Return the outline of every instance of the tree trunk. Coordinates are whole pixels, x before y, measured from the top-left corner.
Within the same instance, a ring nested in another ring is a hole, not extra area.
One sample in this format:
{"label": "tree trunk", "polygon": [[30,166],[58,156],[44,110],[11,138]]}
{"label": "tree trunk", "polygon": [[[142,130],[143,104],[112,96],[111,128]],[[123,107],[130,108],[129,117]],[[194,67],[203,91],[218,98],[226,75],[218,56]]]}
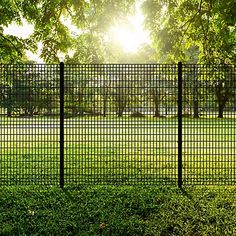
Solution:
{"label": "tree trunk", "polygon": [[119,116],[117,117],[122,117],[123,112],[120,110],[119,110],[117,115]]}
{"label": "tree trunk", "polygon": [[125,107],[126,106],[119,106],[118,108],[117,115],[118,117],[122,117]]}
{"label": "tree trunk", "polygon": [[107,107],[108,102],[108,98],[109,97],[105,96],[103,98],[103,116],[106,117]]}
{"label": "tree trunk", "polygon": [[12,116],[12,110],[9,108],[7,108],[7,116],[10,117]]}
{"label": "tree trunk", "polygon": [[48,116],[52,116],[52,107],[50,105],[47,109],[47,114]]}
{"label": "tree trunk", "polygon": [[218,110],[218,118],[223,118],[223,113],[225,105],[224,103],[220,102],[219,101]]}
{"label": "tree trunk", "polygon": [[199,118],[198,104],[198,100],[194,100],[193,105],[194,114],[194,118]]}
{"label": "tree trunk", "polygon": [[218,86],[216,96],[217,96],[218,104],[218,118],[223,118],[223,114],[224,110],[226,104],[229,99],[229,92],[225,90],[224,92],[223,88],[223,85],[221,81],[220,81]]}
{"label": "tree trunk", "polygon": [[158,101],[160,101],[159,96],[158,94],[154,94],[153,96],[153,100],[155,107],[154,117],[160,117],[160,113],[159,106],[160,102]]}
{"label": "tree trunk", "polygon": [[160,117],[160,113],[158,104],[156,104],[155,109],[154,117]]}
{"label": "tree trunk", "polygon": [[122,116],[127,104],[127,102],[128,102],[126,97],[122,97],[120,95],[117,101],[117,113],[118,117],[121,117]]}
{"label": "tree trunk", "polygon": [[76,116],[78,112],[77,108],[74,106],[72,108],[72,116]]}

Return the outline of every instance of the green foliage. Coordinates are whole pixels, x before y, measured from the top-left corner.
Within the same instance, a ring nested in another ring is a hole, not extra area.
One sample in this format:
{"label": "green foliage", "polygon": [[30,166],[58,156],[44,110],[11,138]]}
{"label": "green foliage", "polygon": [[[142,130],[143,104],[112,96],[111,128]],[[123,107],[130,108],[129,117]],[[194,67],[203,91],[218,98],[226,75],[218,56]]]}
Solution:
{"label": "green foliage", "polygon": [[143,4],[143,10],[146,16],[146,25],[151,32],[156,49],[161,61],[175,62],[180,61],[189,61],[191,58],[189,53],[194,47],[196,52],[200,51],[197,59],[201,62],[214,63],[235,63],[235,52],[236,48],[235,39],[236,35],[235,26],[235,9],[236,9],[234,0],[221,1],[215,0],[210,2],[205,0],[197,1],[193,0],[189,1],[176,1],[154,0],[146,0]]}
{"label": "green foliage", "polygon": [[[115,20],[125,16],[130,9],[134,0],[127,1],[125,0],[115,2],[111,0],[89,1],[84,0],[80,1],[71,0],[69,1],[60,1],[62,0],[50,1],[37,0],[31,1],[27,0],[5,1],[5,0],[1,3],[0,12],[1,17],[0,22],[0,46],[1,62],[14,62],[24,60],[24,51],[27,50],[35,51],[37,47],[37,42],[42,42],[43,46],[41,53],[41,57],[47,62],[51,62],[55,63],[59,62],[59,53],[67,53],[68,49],[74,47],[73,41],[74,42],[84,45],[92,45],[89,43],[93,42],[95,49],[98,44],[101,48],[102,33],[106,32],[109,27],[113,24]],[[15,36],[5,35],[3,32],[3,28],[13,23],[22,24],[23,18],[34,25],[34,32],[29,38],[23,39]],[[81,30],[83,36],[80,36],[76,39],[72,36],[68,27],[64,25],[63,18],[71,19],[74,24]],[[89,58],[93,55],[93,51],[81,49],[80,44],[77,50],[77,58],[81,56],[83,59],[79,58],[80,61],[88,58],[87,62],[92,62]]]}
{"label": "green foliage", "polygon": [[[43,46],[41,53],[41,57],[47,62],[58,62],[60,53],[66,53],[66,61],[76,63],[94,63],[106,61],[108,56],[116,61],[126,62],[149,61],[154,59],[160,62],[175,62],[179,61],[217,63],[235,63],[236,40],[235,21],[236,23],[235,0],[227,0],[222,1],[214,0],[210,2],[205,0],[176,1],[156,0],[144,0],[142,7],[145,17],[146,28],[150,30],[154,47],[156,51],[156,55],[148,55],[140,49],[140,53],[131,58],[118,50],[111,45],[106,45],[105,39],[105,35],[114,23],[125,21],[125,17],[134,11],[134,6],[135,0],[128,0],[115,1],[110,0],[88,1],[84,0],[80,1],[73,0],[67,1],[58,0],[54,1],[48,1],[36,0],[32,1],[26,0],[21,0],[9,1],[5,0],[1,3],[0,12],[0,46],[1,62],[13,62],[24,60],[24,51],[27,49],[32,51],[36,50],[38,42],[42,42]],[[3,28],[13,23],[22,24],[23,18],[34,25],[34,32],[29,38],[25,39],[3,34]],[[68,27],[64,25],[63,19],[70,19],[77,27],[80,31],[79,35],[72,35]],[[76,49],[75,57],[70,58],[68,55],[68,49]],[[118,51],[113,54],[113,50]]]}
{"label": "green foliage", "polygon": [[23,115],[32,116],[36,113],[44,112],[46,109],[48,114],[52,114],[52,109],[59,107],[57,96],[59,87],[59,78],[57,80],[55,71],[54,74],[51,73],[47,74],[48,70],[45,65],[44,70],[39,70],[43,68],[35,66],[31,63],[30,64],[8,65],[3,65],[1,69],[1,85],[0,90],[1,94],[0,99],[0,106],[6,109],[8,116],[12,116],[14,113],[18,115]]}
{"label": "green foliage", "polygon": [[30,2],[30,4],[25,4],[18,0],[16,1],[12,1],[4,0],[1,2],[0,11],[1,18],[0,21],[0,59],[1,63],[16,62],[26,59],[24,57],[24,50],[34,50],[36,47],[36,42],[33,41],[29,39],[24,39],[14,36],[9,35],[5,35],[3,32],[3,27],[6,27],[12,23],[15,23],[20,25],[22,22],[22,16],[26,16],[28,20],[29,19],[33,19],[29,17],[31,16],[32,17],[31,11],[29,10],[30,6],[34,7],[34,2]]}
{"label": "green foliage", "polygon": [[104,52],[102,47],[102,43],[101,39],[97,36],[92,34],[87,33],[83,34],[82,34],[75,39],[74,40],[73,44],[75,49],[75,53],[72,57],[66,56],[65,61],[66,63],[73,64],[86,64],[84,63],[92,64],[96,64],[104,62]]}
{"label": "green foliage", "polygon": [[[88,83],[90,82],[89,78],[85,75],[83,75],[83,71],[81,71],[81,75],[77,76],[70,75],[70,70],[67,70],[69,71],[65,72],[69,74],[66,78],[65,83],[66,90],[65,88],[65,105],[66,113],[72,115],[72,116],[79,115],[83,115],[84,112],[87,104],[88,96],[89,98],[88,91]],[[81,68],[77,68],[77,74]]]}
{"label": "green foliage", "polygon": [[97,186],[77,190],[73,189],[63,191],[59,189],[37,190],[29,188],[4,188],[0,189],[0,211],[1,209],[0,222],[1,226],[0,231],[0,235],[226,235],[234,235],[236,231],[236,227],[235,188],[187,188],[182,191],[176,188],[158,187],[113,187]]}

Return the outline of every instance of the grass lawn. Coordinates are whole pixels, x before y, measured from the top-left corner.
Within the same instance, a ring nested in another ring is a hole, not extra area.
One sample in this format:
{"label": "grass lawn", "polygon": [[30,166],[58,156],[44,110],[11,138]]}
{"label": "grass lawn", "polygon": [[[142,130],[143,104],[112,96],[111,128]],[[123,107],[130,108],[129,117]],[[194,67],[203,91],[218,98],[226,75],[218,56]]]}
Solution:
{"label": "grass lawn", "polygon": [[[85,117],[75,118],[65,119],[65,184],[70,186],[88,184],[111,184],[140,185],[177,184],[177,156],[178,139],[177,118],[159,118],[147,117],[143,118]],[[5,118],[1,120],[0,141],[0,159],[1,165],[0,170],[1,185],[47,185],[58,186],[59,182],[59,118],[50,119],[45,117],[25,118]],[[214,118],[201,118],[197,119],[183,118],[183,175],[184,183],[189,185],[196,184],[234,184],[236,180],[236,165],[235,156],[236,152],[235,123],[235,118],[218,119]]]}
{"label": "grass lawn", "polygon": [[80,236],[101,235],[160,236],[176,235],[199,236],[203,235],[222,236],[236,235],[236,188],[230,187],[225,188],[221,187],[216,188],[210,187],[187,187],[182,191],[175,187],[135,187],[121,186],[117,187],[107,186],[96,186],[92,187],[75,189],[67,189],[62,190],[58,188],[41,189],[33,189],[29,187],[0,187],[0,235],[28,235],[32,236],[51,235],[76,235]]}

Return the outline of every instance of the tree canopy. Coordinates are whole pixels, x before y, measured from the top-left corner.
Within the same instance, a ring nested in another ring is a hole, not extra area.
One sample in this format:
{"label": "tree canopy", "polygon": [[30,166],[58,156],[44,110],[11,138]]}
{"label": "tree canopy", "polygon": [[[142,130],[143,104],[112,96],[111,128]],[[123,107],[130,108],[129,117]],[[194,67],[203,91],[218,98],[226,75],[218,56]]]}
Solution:
{"label": "tree canopy", "polygon": [[[1,62],[13,62],[22,60],[24,57],[24,50],[28,50],[35,51],[37,47],[37,42],[42,42],[43,46],[41,56],[46,62],[59,62],[59,52],[67,53],[68,49],[78,44],[77,52],[81,45],[78,45],[82,40],[84,45],[92,40],[96,42],[96,37],[98,37],[112,25],[115,19],[124,17],[131,8],[133,0],[128,1],[124,0],[119,1],[105,0],[88,1],[84,0],[71,0],[67,1],[63,0],[56,0],[52,1],[48,0],[3,0],[0,7],[0,48]],[[4,34],[4,27],[8,27],[12,22],[21,25],[23,19],[34,25],[34,32],[29,38],[25,39],[15,36]],[[63,17],[68,18],[85,34],[76,38],[72,37],[70,30],[63,22]],[[88,52],[81,47],[84,54]]]}
{"label": "tree canopy", "polygon": [[[41,58],[46,62],[54,63],[59,61],[59,53],[65,53],[65,60],[71,63],[89,63],[108,62],[108,56],[118,62],[165,62],[175,62],[180,60],[188,62],[227,63],[225,64],[235,63],[236,59],[236,0],[142,0],[142,10],[145,17],[145,27],[150,31],[151,39],[151,45],[144,45],[137,55],[128,55],[120,51],[111,44],[105,43],[105,34],[114,23],[121,21],[134,11],[135,0],[68,0],[2,0],[0,7],[0,61],[4,63],[14,62],[26,60],[25,54],[25,50],[36,51],[38,42],[42,42]],[[15,36],[4,34],[4,28],[13,23],[21,25],[23,21],[24,19],[34,26],[34,33],[27,38],[22,38]],[[68,27],[62,20],[68,18],[80,30],[79,34],[73,35]],[[74,56],[69,56],[68,52],[72,47],[75,51]]]}
{"label": "tree canopy", "polygon": [[168,0],[146,0],[143,4],[143,8],[146,18],[146,26],[151,32],[154,45],[162,61],[168,61],[175,62],[179,60],[185,61],[189,61],[213,63],[235,63],[236,59],[236,2],[233,0]]}

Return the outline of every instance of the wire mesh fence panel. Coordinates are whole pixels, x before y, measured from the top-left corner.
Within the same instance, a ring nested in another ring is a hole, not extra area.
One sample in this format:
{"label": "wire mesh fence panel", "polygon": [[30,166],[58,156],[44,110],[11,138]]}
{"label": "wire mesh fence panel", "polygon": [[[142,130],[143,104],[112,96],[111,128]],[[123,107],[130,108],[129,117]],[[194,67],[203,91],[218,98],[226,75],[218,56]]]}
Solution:
{"label": "wire mesh fence panel", "polygon": [[[236,106],[236,70],[234,65],[183,65],[179,74],[178,65],[138,64],[63,65],[63,69],[58,65],[22,64],[14,65],[0,65],[0,186],[7,185],[35,185],[56,186],[86,184],[124,184],[128,185],[175,184],[183,177],[183,185],[196,184],[214,185],[235,184],[236,180],[236,140],[235,136]],[[178,105],[181,89],[178,94],[178,76],[182,78],[182,98]]]}
{"label": "wire mesh fence panel", "polygon": [[199,184],[212,185],[235,184],[236,180],[236,161],[235,157],[236,151],[235,127],[236,121],[236,99],[235,95],[236,89],[236,73],[235,66],[231,65],[184,65],[183,68],[183,154],[183,180],[184,184]]}
{"label": "wire mesh fence panel", "polygon": [[108,65],[65,65],[65,184],[137,184],[155,184],[159,183],[176,184],[177,180],[177,77],[177,65],[134,65],[110,64]]}
{"label": "wire mesh fence panel", "polygon": [[59,183],[59,97],[59,65],[22,64],[16,64],[14,65],[0,65],[0,147],[0,185],[58,185]]}

